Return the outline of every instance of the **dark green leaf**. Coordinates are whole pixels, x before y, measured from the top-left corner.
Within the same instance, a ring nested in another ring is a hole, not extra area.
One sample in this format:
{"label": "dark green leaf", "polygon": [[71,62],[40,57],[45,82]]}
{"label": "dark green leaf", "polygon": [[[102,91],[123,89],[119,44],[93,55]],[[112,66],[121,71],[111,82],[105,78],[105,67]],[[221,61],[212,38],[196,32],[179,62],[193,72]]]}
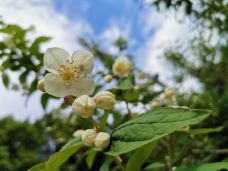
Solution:
{"label": "dark green leaf", "polygon": [[112,158],[111,157],[107,157],[105,161],[100,168],[99,171],[110,171],[110,170],[109,167],[110,169],[110,165],[112,162]]}
{"label": "dark green leaf", "polygon": [[152,152],[156,144],[154,143],[156,142],[152,142],[152,143],[146,145],[136,150],[130,157],[127,163],[126,167],[126,171],[140,171],[143,164],[148,158]]}
{"label": "dark green leaf", "polygon": [[39,53],[41,44],[50,40],[50,38],[48,37],[42,36],[37,38],[36,38],[32,44],[30,48],[30,50],[34,53]]}
{"label": "dark green leaf", "polygon": [[112,141],[111,146],[111,150],[106,154],[113,155],[117,155],[131,151],[140,147],[163,137],[173,132],[186,126],[196,124],[208,117],[211,111],[203,110],[194,110],[182,108],[173,108],[167,107],[169,108],[162,108],[152,111],[150,111],[117,127],[112,133],[111,136]]}
{"label": "dark green leaf", "polygon": [[46,107],[48,103],[49,96],[45,93],[41,96],[41,102],[43,109],[46,109]]}
{"label": "dark green leaf", "polygon": [[2,76],[2,80],[5,87],[8,88],[10,80],[9,79],[9,78],[7,74],[3,73]]}

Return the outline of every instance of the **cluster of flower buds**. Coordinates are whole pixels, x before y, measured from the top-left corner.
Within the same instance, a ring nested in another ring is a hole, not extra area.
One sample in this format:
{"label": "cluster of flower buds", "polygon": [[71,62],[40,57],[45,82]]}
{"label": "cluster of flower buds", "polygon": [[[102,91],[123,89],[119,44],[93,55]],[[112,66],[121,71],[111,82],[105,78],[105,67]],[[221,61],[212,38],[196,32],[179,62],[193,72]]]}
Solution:
{"label": "cluster of flower buds", "polygon": [[73,111],[83,118],[87,118],[91,117],[93,113],[97,106],[98,107],[102,109],[106,109],[104,110],[110,109],[114,106],[116,102],[115,97],[115,95],[110,92],[106,91],[104,91],[96,94],[93,98],[88,96],[89,95],[84,95],[80,96],[74,100],[73,104],[72,105]]}
{"label": "cluster of flower buds", "polygon": [[78,130],[74,132],[73,136],[81,139],[84,145],[89,147],[93,147],[94,146],[100,149],[104,149],[108,147],[110,143],[110,135],[108,133],[104,132],[97,132],[97,130],[95,129],[88,129],[86,130]]}

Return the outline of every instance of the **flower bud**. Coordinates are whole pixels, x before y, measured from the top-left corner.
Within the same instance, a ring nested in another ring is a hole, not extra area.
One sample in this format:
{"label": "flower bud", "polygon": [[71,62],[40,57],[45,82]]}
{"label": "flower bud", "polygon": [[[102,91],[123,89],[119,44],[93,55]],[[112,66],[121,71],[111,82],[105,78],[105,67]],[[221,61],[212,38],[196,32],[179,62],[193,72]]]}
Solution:
{"label": "flower bud", "polygon": [[130,62],[127,58],[123,57],[118,57],[115,61],[112,68],[114,75],[118,76],[119,77],[127,77],[132,69],[133,65],[132,66],[131,60]]}
{"label": "flower bud", "polygon": [[116,102],[115,97],[115,95],[110,92],[106,91],[102,91],[104,92],[100,92],[96,94],[93,98],[96,104],[99,108],[106,109],[111,109]]}
{"label": "flower bud", "polygon": [[108,133],[104,132],[99,132],[96,137],[95,142],[95,146],[98,148],[104,149],[108,147],[110,143],[110,135]]}
{"label": "flower bud", "polygon": [[85,130],[82,134],[82,141],[84,145],[89,147],[94,146],[96,135],[97,137],[97,133],[95,129],[89,129]]}
{"label": "flower bud", "polygon": [[167,88],[166,90],[165,88],[164,97],[164,104],[170,106],[171,105],[175,105],[176,103],[176,90],[172,88]]}
{"label": "flower bud", "polygon": [[159,102],[157,101],[153,101],[151,104],[151,108],[154,109],[156,109],[160,107],[161,106]]}
{"label": "flower bud", "polygon": [[110,83],[112,80],[112,75],[109,74],[105,76],[104,79],[106,82]]}
{"label": "flower bud", "polygon": [[64,97],[64,103],[67,105],[72,105],[75,99],[72,97]]}
{"label": "flower bud", "polygon": [[73,111],[77,113],[80,116],[84,118],[89,118],[93,113],[96,107],[96,104],[92,98],[86,95],[83,95],[75,99],[72,105],[73,109]]}
{"label": "flower bud", "polygon": [[80,138],[81,140],[83,132],[85,132],[85,130],[77,130],[73,133],[73,137],[78,138]]}
{"label": "flower bud", "polygon": [[40,91],[45,92],[44,85],[44,79],[42,79],[38,81],[37,87]]}
{"label": "flower bud", "polygon": [[166,96],[164,97],[168,99],[171,98],[176,95],[176,90],[173,88],[167,88],[168,89],[165,89],[164,95]]}

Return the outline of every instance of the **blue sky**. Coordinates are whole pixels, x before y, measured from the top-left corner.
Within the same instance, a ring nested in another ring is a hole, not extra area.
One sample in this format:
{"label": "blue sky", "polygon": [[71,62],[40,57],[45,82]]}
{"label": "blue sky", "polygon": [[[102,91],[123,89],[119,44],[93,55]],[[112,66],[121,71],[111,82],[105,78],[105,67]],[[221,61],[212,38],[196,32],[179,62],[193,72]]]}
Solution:
{"label": "blue sky", "polygon": [[150,32],[151,34],[145,36],[142,30],[143,30],[141,25],[140,20],[143,14],[147,11],[152,10],[152,8],[149,9],[142,5],[139,1],[131,0],[64,0],[66,1],[60,0],[55,0],[54,3],[57,10],[65,14],[71,20],[76,22],[78,19],[82,19],[88,22],[93,29],[94,35],[99,35],[103,33],[106,28],[113,24],[116,24],[123,28],[130,27],[129,33],[129,37],[136,42],[129,49],[136,48],[140,45],[142,45],[148,36],[152,36],[153,30]]}
{"label": "blue sky", "polygon": [[[37,31],[30,35],[30,40],[38,36],[43,35],[52,37],[52,40],[43,46],[43,51],[50,47],[60,47],[72,52],[77,49],[82,48],[76,41],[79,37],[88,37],[94,39],[100,43],[105,51],[117,55],[119,51],[111,44],[121,35],[129,41],[129,50],[136,56],[134,59],[135,65],[147,72],[153,74],[159,74],[162,81],[171,80],[172,73],[170,68],[162,55],[167,48],[173,48],[188,43],[189,25],[188,21],[180,23],[176,20],[181,16],[181,12],[176,13],[171,11],[165,11],[161,13],[157,12],[154,8],[145,6],[137,0],[28,0],[0,0],[0,15],[6,23],[18,24],[26,28],[33,25]],[[18,119],[24,119],[28,118],[31,120],[41,117],[43,113],[40,103],[41,92],[35,93],[30,99],[27,106],[25,106],[25,98],[19,93],[7,90],[0,84],[1,99],[0,100],[0,118],[5,116],[11,114]],[[60,101],[52,101],[48,107],[50,110],[59,106]],[[186,84],[196,84],[190,81]],[[99,65],[94,67],[99,70]],[[17,77],[12,75],[13,79]],[[175,42],[179,39],[179,43]],[[12,103],[15,106],[12,108]]]}

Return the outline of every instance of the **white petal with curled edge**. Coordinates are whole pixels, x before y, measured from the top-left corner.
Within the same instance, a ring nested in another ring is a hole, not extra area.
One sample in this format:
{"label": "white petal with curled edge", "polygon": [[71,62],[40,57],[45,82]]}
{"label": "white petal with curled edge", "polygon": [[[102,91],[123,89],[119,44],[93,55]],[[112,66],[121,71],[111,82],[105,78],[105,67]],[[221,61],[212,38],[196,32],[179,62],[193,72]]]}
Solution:
{"label": "white petal with curled edge", "polygon": [[94,66],[94,61],[93,54],[88,51],[80,50],[76,51],[75,51],[72,55],[71,59],[76,61],[77,63],[82,64],[84,71],[86,75],[91,74]]}
{"label": "white petal with curled edge", "polygon": [[65,50],[61,48],[53,47],[55,48],[48,48],[46,52],[44,54],[44,63],[45,69],[49,71],[49,72],[56,73],[57,75],[58,71],[57,71],[60,65],[66,62],[67,59],[70,59],[70,54]]}
{"label": "white petal with curled edge", "polygon": [[89,78],[83,78],[78,81],[78,82],[70,84],[65,84],[63,80],[58,75],[51,73],[49,73],[45,75],[44,80],[44,86],[46,93],[58,97],[65,97],[70,95],[77,96],[77,97],[83,95],[89,95],[93,93],[95,89],[95,82],[93,79]]}
{"label": "white petal with curled edge", "polygon": [[73,91],[71,92],[75,94],[72,95],[78,96],[76,97],[83,95],[89,95],[93,94],[93,93],[95,89],[95,85],[96,87],[95,81],[91,78],[81,78],[78,82],[74,84],[74,93]]}
{"label": "white petal with curled edge", "polygon": [[45,92],[51,95],[58,97],[64,97],[72,94],[70,94],[70,90],[71,89],[67,88],[71,86],[65,84],[63,80],[62,80],[60,76],[57,75],[52,73],[49,73],[44,76],[44,86]]}

